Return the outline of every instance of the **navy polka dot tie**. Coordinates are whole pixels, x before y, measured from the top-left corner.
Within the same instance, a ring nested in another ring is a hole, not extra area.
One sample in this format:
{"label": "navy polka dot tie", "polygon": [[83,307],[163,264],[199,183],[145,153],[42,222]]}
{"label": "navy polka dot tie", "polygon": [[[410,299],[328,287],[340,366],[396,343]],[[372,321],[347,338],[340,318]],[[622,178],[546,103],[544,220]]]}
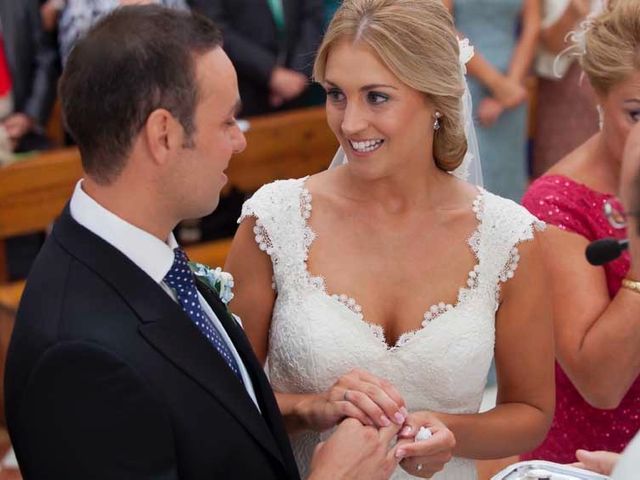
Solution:
{"label": "navy polka dot tie", "polygon": [[174,261],[172,267],[164,278],[165,283],[174,290],[180,305],[185,312],[204,336],[208,339],[225,361],[234,374],[242,381],[242,379],[238,365],[229,347],[216,327],[207,316],[201,307],[193,274],[188,265],[188,259],[184,251],[180,248],[174,248]]}

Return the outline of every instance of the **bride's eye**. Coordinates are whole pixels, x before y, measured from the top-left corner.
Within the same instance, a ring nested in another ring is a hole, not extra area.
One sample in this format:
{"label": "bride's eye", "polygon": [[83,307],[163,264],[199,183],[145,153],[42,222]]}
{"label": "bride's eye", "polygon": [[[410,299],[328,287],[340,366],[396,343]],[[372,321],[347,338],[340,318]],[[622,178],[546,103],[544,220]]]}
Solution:
{"label": "bride's eye", "polygon": [[378,92],[372,91],[367,93],[367,100],[370,104],[374,105],[378,105],[384,103],[388,100],[389,100],[389,96],[385,94]]}
{"label": "bride's eye", "polygon": [[345,100],[345,96],[344,95],[339,89],[335,88],[331,88],[326,91],[327,96],[327,99],[333,103],[340,103],[344,101]]}

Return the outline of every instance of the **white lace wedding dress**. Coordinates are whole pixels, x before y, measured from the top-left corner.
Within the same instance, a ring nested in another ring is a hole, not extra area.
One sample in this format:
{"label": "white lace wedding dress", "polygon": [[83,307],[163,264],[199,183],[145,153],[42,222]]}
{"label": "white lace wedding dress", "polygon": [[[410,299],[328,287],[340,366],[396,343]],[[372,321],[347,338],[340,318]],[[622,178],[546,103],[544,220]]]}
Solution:
{"label": "white lace wedding dress", "polygon": [[[421,329],[402,335],[396,345],[388,345],[381,327],[366,323],[354,298],[327,293],[322,278],[311,276],[306,267],[307,253],[315,236],[308,224],[312,208],[312,197],[305,187],[305,179],[275,181],[263,187],[244,205],[241,220],[249,216],[256,217],[255,238],[261,249],[271,256],[274,273],[274,287],[278,293],[273,313],[268,356],[269,373],[274,391],[304,393],[325,391],[342,375],[357,367],[391,381],[403,396],[410,411],[427,410],[441,412],[469,414],[478,412],[493,354],[495,315],[500,284],[513,276],[519,260],[517,244],[533,237],[535,227],[544,226],[521,206],[482,190],[472,206],[478,220],[478,227],[468,242],[478,262],[469,274],[467,284],[460,288],[456,305],[437,304],[427,310]],[[292,444],[301,473],[305,478],[315,445],[327,435],[309,432],[292,437]],[[454,457],[434,479],[467,480],[477,478],[474,460]],[[392,479],[414,478],[398,467]]]}

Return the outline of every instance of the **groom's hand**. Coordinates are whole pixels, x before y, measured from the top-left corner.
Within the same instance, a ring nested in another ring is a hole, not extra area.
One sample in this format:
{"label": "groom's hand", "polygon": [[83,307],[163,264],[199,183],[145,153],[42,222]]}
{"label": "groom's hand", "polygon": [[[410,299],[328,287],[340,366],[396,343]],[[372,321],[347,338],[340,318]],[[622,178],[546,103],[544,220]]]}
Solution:
{"label": "groom's hand", "polygon": [[311,464],[311,472],[308,480],[387,480],[398,465],[398,460],[393,446],[398,432],[401,427],[395,424],[379,429],[368,426],[363,426],[358,420],[348,419],[343,421],[326,442],[320,443],[316,449]]}
{"label": "groom's hand", "polygon": [[[443,469],[445,465],[452,457],[452,452],[456,442],[453,433],[439,420],[432,413],[423,411],[409,414],[405,425],[399,433],[399,439],[396,449],[396,454],[400,460],[401,467],[411,475],[424,478],[429,478]],[[415,437],[422,426],[430,429],[432,436],[426,440],[414,441]]]}

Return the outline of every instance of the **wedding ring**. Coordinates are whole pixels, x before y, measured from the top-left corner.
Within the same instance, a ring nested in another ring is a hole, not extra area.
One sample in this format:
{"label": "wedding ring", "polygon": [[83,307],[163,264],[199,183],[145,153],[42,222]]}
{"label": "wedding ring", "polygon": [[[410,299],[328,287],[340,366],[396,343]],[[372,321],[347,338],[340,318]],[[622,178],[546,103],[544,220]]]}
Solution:
{"label": "wedding ring", "polygon": [[423,469],[423,465],[420,463],[418,463],[416,467],[417,472],[418,471],[421,471]]}

